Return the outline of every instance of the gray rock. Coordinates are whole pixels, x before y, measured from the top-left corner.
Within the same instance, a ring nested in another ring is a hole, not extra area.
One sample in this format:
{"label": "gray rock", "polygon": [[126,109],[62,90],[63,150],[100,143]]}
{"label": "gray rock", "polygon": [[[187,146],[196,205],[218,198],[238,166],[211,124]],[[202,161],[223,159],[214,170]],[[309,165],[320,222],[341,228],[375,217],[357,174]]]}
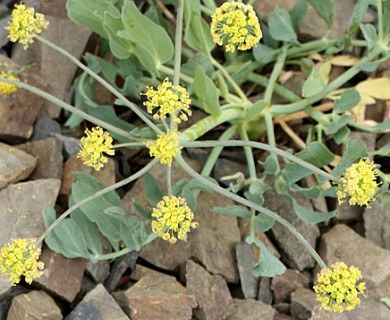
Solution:
{"label": "gray rock", "polygon": [[66,158],[68,158],[76,154],[80,151],[80,140],[76,138],[69,136],[64,135],[55,133],[54,137],[62,142],[64,147],[64,153]]}
{"label": "gray rock", "polygon": [[37,120],[34,125],[34,131],[31,140],[35,141],[38,140],[43,140],[48,138],[53,137],[54,134],[61,134],[61,127],[59,123],[55,120],[51,118],[47,117],[42,117]]}
{"label": "gray rock", "polygon": [[310,318],[312,314],[312,311],[315,306],[321,304],[316,301],[316,293],[310,289],[304,288],[299,288],[291,294],[291,314],[297,319],[302,320],[306,320]]}
{"label": "gray rock", "polygon": [[380,247],[390,250],[390,213],[388,205],[376,201],[371,204],[371,209],[365,209],[363,217],[364,218],[365,234],[366,239],[370,240]]}
{"label": "gray rock", "polygon": [[[375,151],[376,146],[376,142],[377,134],[368,132],[357,131],[353,131],[349,134],[348,139],[351,140],[357,140],[365,144],[368,152],[372,152]],[[344,147],[345,149],[345,144]]]}
{"label": "gray rock", "polygon": [[353,223],[357,222],[362,221],[363,217],[364,208],[356,205],[353,206],[349,205],[347,201],[337,206],[337,216],[332,219],[336,223],[344,222],[345,223]]}
{"label": "gray rock", "polygon": [[301,273],[296,270],[292,269],[287,269],[284,274],[273,277],[272,281],[271,288],[273,292],[274,299],[276,303],[290,302],[290,297],[291,293],[295,291],[301,287],[308,287],[310,280],[309,278],[305,276]]}
{"label": "gray rock", "polygon": [[83,299],[73,310],[66,318],[66,320],[101,320],[127,320],[129,319],[105,288],[102,284],[98,284],[95,288],[86,295]]}
{"label": "gray rock", "polygon": [[95,263],[88,261],[86,265],[86,270],[96,283],[102,283],[106,280],[110,273],[110,266],[108,261],[106,260],[101,260]]}
{"label": "gray rock", "polygon": [[236,253],[237,263],[240,280],[241,288],[243,292],[245,298],[256,298],[258,292],[259,280],[253,276],[252,271],[255,263],[252,251],[250,245],[246,243],[237,243],[235,247]]}
{"label": "gray rock", "polygon": [[236,311],[231,315],[226,318],[226,320],[274,320],[275,315],[276,313],[274,309],[270,306],[259,301],[248,299],[240,300],[242,299],[233,299],[234,304]]}
{"label": "gray rock", "polygon": [[17,182],[27,178],[32,172],[35,168],[37,164],[37,160],[29,154],[23,151],[17,149],[11,146],[6,144],[0,143],[0,189],[2,189],[9,185],[9,184]]}
{"label": "gray rock", "polygon": [[118,283],[121,277],[122,277],[126,270],[131,269],[133,268],[138,258],[138,253],[135,251],[133,251],[129,253],[116,259],[113,266],[108,278],[105,283],[106,288],[110,291],[114,290]]}
{"label": "gray rock", "polygon": [[259,289],[258,293],[257,300],[261,301],[266,304],[271,305],[273,300],[273,298],[270,286],[271,280],[271,278],[267,277],[261,277],[259,285]]}

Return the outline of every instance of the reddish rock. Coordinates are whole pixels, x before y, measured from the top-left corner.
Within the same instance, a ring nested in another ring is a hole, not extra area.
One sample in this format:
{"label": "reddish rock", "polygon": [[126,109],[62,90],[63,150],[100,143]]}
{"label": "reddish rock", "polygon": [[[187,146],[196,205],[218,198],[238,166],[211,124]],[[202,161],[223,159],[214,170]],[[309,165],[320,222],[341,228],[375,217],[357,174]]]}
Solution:
{"label": "reddish rock", "polygon": [[159,272],[154,270],[139,264],[136,264],[133,269],[130,276],[130,279],[134,281],[138,281],[143,277],[147,275],[153,274],[153,275],[157,276],[162,273]]}
{"label": "reddish rock", "polygon": [[226,320],[274,320],[276,312],[272,307],[259,301],[251,299],[243,299],[245,300],[238,299],[234,299],[234,304],[236,311],[231,315],[226,318]]}
{"label": "reddish rock", "polygon": [[275,303],[290,302],[290,296],[292,292],[301,287],[308,287],[310,280],[309,278],[305,276],[301,273],[294,269],[287,269],[284,274],[275,276],[272,280],[271,286]]}

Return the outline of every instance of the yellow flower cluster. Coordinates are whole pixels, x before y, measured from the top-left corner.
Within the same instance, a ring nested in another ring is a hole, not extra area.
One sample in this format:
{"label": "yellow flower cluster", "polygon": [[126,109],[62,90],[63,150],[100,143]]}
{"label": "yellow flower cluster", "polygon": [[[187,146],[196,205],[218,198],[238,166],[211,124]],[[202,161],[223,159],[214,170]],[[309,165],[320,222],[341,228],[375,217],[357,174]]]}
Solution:
{"label": "yellow flower cluster", "polygon": [[241,50],[248,50],[257,45],[262,37],[262,33],[258,19],[252,6],[237,2],[225,2],[221,7],[217,8],[215,12],[212,16],[211,31],[212,38],[214,42],[221,46],[225,43],[227,52],[235,52],[236,49]]}
{"label": "yellow flower cluster", "polygon": [[162,135],[158,135],[157,141],[150,141],[146,143],[146,147],[149,149],[149,153],[151,157],[160,158],[160,164],[166,164],[170,166],[174,157],[181,153],[181,148],[178,133],[176,132],[170,133],[168,132]]}
{"label": "yellow flower cluster", "polygon": [[36,248],[36,239],[31,238],[29,239],[16,239],[4,247],[0,251],[0,270],[4,275],[9,276],[14,285],[20,282],[20,278],[24,276],[27,283],[31,284],[32,280],[41,276],[44,266],[43,262],[38,261],[41,252],[40,248]]}
{"label": "yellow flower cluster", "polygon": [[[17,85],[11,84],[4,82],[0,81],[0,95],[7,95],[11,94],[16,91],[19,87]],[[3,70],[0,74],[0,78],[3,78],[16,81],[20,81],[21,80],[17,77],[7,73],[4,71]]]}
{"label": "yellow flower cluster", "polygon": [[357,268],[353,266],[348,268],[346,264],[342,262],[337,262],[329,268],[322,269],[318,276],[318,283],[314,286],[314,290],[317,294],[317,300],[322,303],[322,308],[329,311],[337,312],[341,312],[353,310],[356,306],[360,304],[359,293],[364,295],[365,283],[361,282],[358,285],[357,282],[362,278],[361,271]]}
{"label": "yellow flower cluster", "polygon": [[[152,231],[157,234],[161,238],[168,241],[173,244],[177,242],[177,239],[187,241],[187,234],[190,230],[190,228],[198,228],[198,222],[192,222],[194,215],[193,213],[186,203],[186,199],[174,196],[164,196],[162,200],[157,204],[157,208],[153,208],[152,217],[157,219],[151,223]],[[176,237],[175,233],[177,233],[177,238]]]}
{"label": "yellow flower cluster", "polygon": [[337,196],[340,204],[344,202],[344,199],[348,196],[350,196],[349,203],[351,205],[357,205],[361,206],[365,205],[370,209],[369,201],[373,201],[377,200],[373,196],[378,185],[376,179],[379,173],[377,169],[377,165],[368,159],[362,159],[348,168],[347,168],[343,176],[341,177],[342,183],[338,185]]}
{"label": "yellow flower cluster", "polygon": [[91,131],[87,129],[85,131],[86,137],[81,138],[81,149],[77,156],[78,158],[82,158],[82,160],[85,165],[93,167],[97,172],[108,162],[108,158],[103,155],[103,153],[114,156],[115,152],[112,148],[112,144],[113,140],[110,136],[108,132],[104,132],[102,128],[98,127],[94,127]]}
{"label": "yellow flower cluster", "polygon": [[9,32],[8,38],[13,42],[18,42],[24,45],[24,49],[28,48],[29,44],[33,43],[33,38],[41,32],[48,27],[49,23],[45,18],[43,14],[35,13],[33,8],[26,8],[26,5],[22,4],[17,4],[12,12],[12,18],[7,27],[6,28]]}
{"label": "yellow flower cluster", "polygon": [[153,113],[153,109],[159,108],[157,112],[153,116],[154,119],[166,119],[168,113],[172,118],[175,123],[180,123],[182,119],[183,121],[187,121],[189,116],[192,114],[190,108],[191,101],[188,93],[185,88],[178,85],[173,86],[171,82],[165,79],[163,83],[157,87],[157,90],[154,90],[153,87],[147,87],[147,90],[145,94],[148,100],[143,104],[147,107],[147,112],[151,114]]}

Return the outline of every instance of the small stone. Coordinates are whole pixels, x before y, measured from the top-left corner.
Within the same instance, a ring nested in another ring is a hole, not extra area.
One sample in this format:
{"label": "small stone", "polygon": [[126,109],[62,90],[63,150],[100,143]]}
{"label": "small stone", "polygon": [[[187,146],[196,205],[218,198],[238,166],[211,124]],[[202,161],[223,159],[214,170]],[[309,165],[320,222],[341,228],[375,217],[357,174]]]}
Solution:
{"label": "small stone", "polygon": [[7,320],[27,320],[31,319],[48,320],[59,320],[63,319],[60,309],[49,295],[43,291],[33,291],[27,294],[22,294],[14,298],[11,305],[8,315]]}
{"label": "small stone", "polygon": [[43,140],[49,138],[53,136],[53,134],[61,134],[61,127],[59,123],[55,120],[51,118],[47,117],[42,117],[44,118],[40,118],[35,122],[34,127],[34,131],[31,140],[36,141]]}
{"label": "small stone", "polygon": [[320,303],[316,301],[316,293],[310,289],[304,288],[299,288],[291,294],[291,314],[296,318],[300,320],[306,320],[311,317],[313,308]]}
{"label": "small stone", "polygon": [[187,286],[189,293],[194,295],[198,304],[198,306],[194,313],[195,316],[200,320],[215,320],[224,319],[228,316],[233,314],[235,310],[232,297],[225,281],[220,275],[212,275],[208,273],[206,269],[189,259],[186,264],[186,274]]}
{"label": "small stone", "polygon": [[102,283],[106,280],[110,273],[110,265],[108,261],[106,260],[101,260],[95,263],[94,263],[90,261],[87,262],[86,266],[86,270],[96,283]]}
{"label": "small stone", "polygon": [[75,138],[73,137],[56,133],[52,135],[54,136],[54,137],[62,142],[63,146],[64,155],[66,159],[76,154],[81,150],[80,143],[80,139]]}
{"label": "small stone", "polygon": [[274,309],[270,306],[259,301],[248,299],[240,300],[242,299],[233,299],[234,306],[236,311],[231,315],[226,318],[226,320],[274,320],[275,315],[276,313]]}
{"label": "small stone", "polygon": [[296,270],[292,269],[287,269],[284,274],[275,276],[272,280],[271,288],[273,292],[275,303],[290,302],[290,296],[292,292],[301,287],[308,287],[310,279],[302,274]]}
{"label": "small stone", "polygon": [[0,189],[2,189],[9,185],[9,184],[17,182],[27,178],[32,172],[37,165],[37,161],[34,157],[27,153],[23,151],[13,147],[6,144],[0,143]]}
{"label": "small stone", "polygon": [[258,292],[259,280],[253,276],[252,271],[255,263],[250,245],[246,243],[237,243],[235,247],[236,251],[236,256],[241,287],[243,293],[245,298],[256,298]]}
{"label": "small stone", "polygon": [[134,281],[138,281],[143,277],[149,274],[154,274],[155,276],[159,276],[157,275],[162,273],[159,272],[154,270],[139,264],[136,264],[133,269],[130,275],[130,279]]}
{"label": "small stone", "polygon": [[130,320],[127,316],[122,310],[111,295],[108,292],[102,284],[98,284],[93,290],[86,294],[83,299],[66,318],[66,320],[97,320],[101,319],[114,320]]}
{"label": "small stone", "polygon": [[347,223],[353,223],[361,221],[363,216],[364,208],[359,206],[352,206],[347,202],[345,202],[337,206],[337,215],[332,220],[336,223],[342,222]]}
{"label": "small stone", "polygon": [[365,235],[366,239],[370,240],[380,247],[390,250],[390,216],[389,214],[388,205],[376,201],[371,204],[371,208],[365,209],[363,217],[364,217]]}
{"label": "small stone", "polygon": [[138,258],[138,252],[134,251],[131,252],[116,259],[110,273],[108,278],[105,283],[105,287],[110,291],[114,290],[118,283],[119,283],[120,279],[127,270],[133,268]]}
{"label": "small stone", "polygon": [[261,277],[259,285],[259,289],[257,297],[257,300],[261,301],[266,304],[271,305],[273,300],[272,291],[271,293],[270,285],[271,279],[268,277]]}
{"label": "small stone", "polygon": [[48,248],[44,248],[40,260],[45,264],[44,272],[41,277],[36,279],[36,282],[42,286],[47,290],[59,296],[69,302],[73,301],[80,290],[86,262],[84,259],[78,258],[74,258],[70,259],[52,251]]}

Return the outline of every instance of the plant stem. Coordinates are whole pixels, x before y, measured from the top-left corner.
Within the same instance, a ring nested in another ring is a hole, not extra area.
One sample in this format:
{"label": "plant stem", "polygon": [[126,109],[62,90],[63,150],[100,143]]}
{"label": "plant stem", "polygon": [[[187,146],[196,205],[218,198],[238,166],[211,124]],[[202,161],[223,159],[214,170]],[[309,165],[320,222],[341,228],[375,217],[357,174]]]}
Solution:
{"label": "plant stem", "polygon": [[383,27],[384,29],[383,22],[383,15],[382,0],[377,0],[377,9],[378,29],[378,38],[380,41],[384,41],[383,36]]}
{"label": "plant stem", "polygon": [[[274,128],[271,112],[267,111],[264,113],[264,117],[266,125],[268,141],[269,146],[270,146],[276,149],[276,142]],[[278,162],[277,154],[275,153],[271,153],[271,156],[274,160],[276,166],[276,170],[275,175],[280,171],[279,160]]]}
{"label": "plant stem", "polygon": [[[257,179],[256,167],[253,155],[252,148],[249,146],[245,146],[243,147],[245,155],[249,173],[250,178],[254,181]],[[249,138],[247,133],[241,124],[238,129],[238,132],[240,136],[243,141],[249,141]]]}
{"label": "plant stem", "polygon": [[183,15],[184,5],[183,0],[178,0],[178,4],[176,20],[175,44],[174,62],[174,66],[173,85],[175,86],[179,84],[180,75],[181,63],[182,43],[183,21]]}

